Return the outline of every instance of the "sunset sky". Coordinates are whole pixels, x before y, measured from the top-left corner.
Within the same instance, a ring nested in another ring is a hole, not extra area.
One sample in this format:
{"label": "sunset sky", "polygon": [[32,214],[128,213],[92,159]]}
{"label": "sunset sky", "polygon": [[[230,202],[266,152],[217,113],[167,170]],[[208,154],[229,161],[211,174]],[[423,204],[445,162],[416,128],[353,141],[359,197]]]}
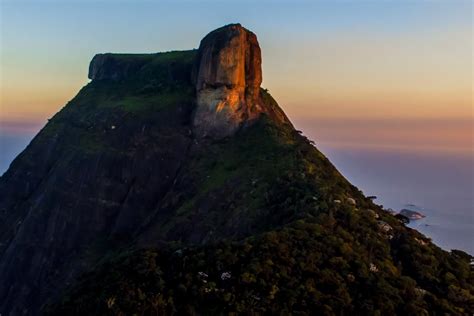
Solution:
{"label": "sunset sky", "polygon": [[398,148],[418,146],[424,149],[472,150],[473,125],[472,114],[472,1],[287,1],[114,1],[110,0],[80,1],[5,1],[1,2],[1,65],[0,134],[33,134],[87,83],[88,64],[94,54],[105,52],[153,52],[197,48],[200,39],[214,28],[237,21],[257,34],[263,53],[263,86],[267,88],[300,129],[318,141],[336,146],[393,146]]}

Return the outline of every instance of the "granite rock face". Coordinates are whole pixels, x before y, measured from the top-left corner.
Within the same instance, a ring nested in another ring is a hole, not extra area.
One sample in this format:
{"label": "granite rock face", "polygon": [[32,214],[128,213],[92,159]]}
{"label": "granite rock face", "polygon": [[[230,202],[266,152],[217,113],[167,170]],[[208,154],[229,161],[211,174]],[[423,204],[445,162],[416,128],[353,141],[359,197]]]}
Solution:
{"label": "granite rock face", "polygon": [[244,124],[258,117],[260,113],[265,112],[260,96],[260,85],[262,81],[261,58],[261,51],[255,34],[244,28],[239,24],[231,24],[218,29],[210,33],[201,41],[194,73],[195,77],[197,105],[194,121],[194,128],[197,136],[208,136],[214,138],[220,138],[232,135]]}
{"label": "granite rock face", "polygon": [[143,65],[146,64],[146,60],[138,58],[132,59],[131,61],[120,57],[122,55],[118,54],[104,53],[106,54],[99,54],[95,55],[90,63],[89,69],[88,78],[94,80],[108,80],[119,81],[127,78],[138,72]]}
{"label": "granite rock face", "polygon": [[91,63],[90,76],[93,80],[58,113],[54,116],[10,166],[0,179],[0,315],[41,315],[40,308],[46,302],[62,292],[80,272],[86,270],[101,256],[119,243],[127,243],[160,203],[172,185],[178,172],[184,163],[191,142],[189,121],[193,111],[194,93],[185,94],[193,89],[190,80],[195,51],[133,55],[113,54],[97,55]]}

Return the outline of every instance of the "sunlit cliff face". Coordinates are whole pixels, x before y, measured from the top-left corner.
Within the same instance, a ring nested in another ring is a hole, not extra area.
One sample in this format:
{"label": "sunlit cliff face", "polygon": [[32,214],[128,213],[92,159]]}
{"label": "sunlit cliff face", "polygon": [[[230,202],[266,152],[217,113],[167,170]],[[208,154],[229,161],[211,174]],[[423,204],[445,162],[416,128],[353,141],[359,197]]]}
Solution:
{"label": "sunlit cliff face", "polygon": [[203,136],[223,137],[233,134],[245,121],[255,119],[263,110],[260,100],[259,90],[262,79],[260,48],[255,35],[238,24],[223,27],[210,33],[201,41],[195,70],[196,78],[197,107],[194,120],[195,129],[197,134]]}

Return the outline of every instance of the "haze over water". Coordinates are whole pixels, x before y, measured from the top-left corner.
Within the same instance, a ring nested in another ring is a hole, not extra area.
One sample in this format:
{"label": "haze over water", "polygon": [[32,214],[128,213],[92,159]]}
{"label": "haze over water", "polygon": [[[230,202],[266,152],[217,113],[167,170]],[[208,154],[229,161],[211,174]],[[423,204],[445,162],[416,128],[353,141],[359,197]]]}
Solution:
{"label": "haze over water", "polygon": [[442,152],[392,151],[382,148],[342,149],[324,145],[320,147],[330,159],[347,178],[367,195],[377,195],[376,203],[397,211],[406,208],[419,211],[428,217],[421,220],[411,221],[409,226],[418,230],[433,239],[435,243],[445,249],[461,249],[474,255],[474,203],[473,186],[474,172],[472,156]]}
{"label": "haze over water", "polygon": [[[360,189],[368,196],[377,196],[376,203],[397,211],[406,208],[419,211],[428,217],[421,220],[411,221],[410,226],[431,237],[436,244],[446,249],[461,249],[474,255],[474,159],[472,143],[474,121],[470,119],[453,121],[447,120],[392,120],[388,122],[383,120],[317,120],[295,119],[296,126],[303,130],[308,137],[315,140],[317,146],[349,181]],[[366,129],[373,133],[360,133]]]}

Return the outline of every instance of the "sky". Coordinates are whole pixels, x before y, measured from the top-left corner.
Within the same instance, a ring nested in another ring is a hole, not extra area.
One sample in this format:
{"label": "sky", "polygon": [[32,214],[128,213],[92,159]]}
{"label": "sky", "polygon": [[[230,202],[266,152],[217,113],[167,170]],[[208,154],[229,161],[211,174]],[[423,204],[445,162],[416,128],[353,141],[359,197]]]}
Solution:
{"label": "sky", "polygon": [[58,1],[44,1],[0,0],[0,134],[11,136],[32,135],[87,83],[88,65],[95,53],[112,52],[142,53],[197,48],[200,40],[210,31],[225,24],[238,22],[257,34],[263,54],[263,86],[268,89],[296,125],[318,142],[335,146],[380,146],[426,150],[442,150],[473,153],[472,65],[472,2],[459,0],[439,1],[181,1],[62,0]]}

